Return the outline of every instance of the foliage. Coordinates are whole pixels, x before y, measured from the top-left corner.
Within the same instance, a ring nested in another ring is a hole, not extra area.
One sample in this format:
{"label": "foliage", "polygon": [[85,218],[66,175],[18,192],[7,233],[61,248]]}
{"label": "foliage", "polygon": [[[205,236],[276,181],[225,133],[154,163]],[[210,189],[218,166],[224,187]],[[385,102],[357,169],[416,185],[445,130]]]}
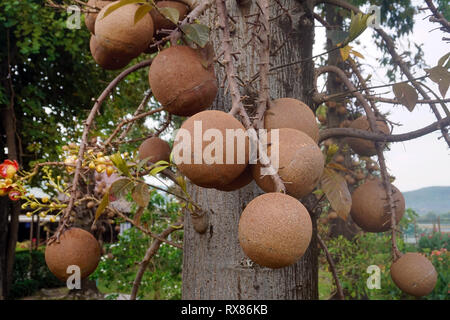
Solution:
{"label": "foliage", "polygon": [[16,299],[31,295],[38,290],[42,288],[51,288],[64,286],[64,284],[53,275],[48,268],[45,262],[44,252],[39,250],[30,252],[26,251],[16,253],[16,256],[13,275],[13,283],[9,299]]}
{"label": "foliage", "polygon": [[[119,241],[113,244],[107,245],[108,254],[102,257],[98,268],[92,277],[99,280],[99,288],[103,287],[110,292],[130,293],[140,263],[153,240],[135,228],[130,228],[119,236]],[[181,299],[181,275],[182,251],[169,245],[162,243],[157,253],[152,259],[143,277],[139,291],[138,298],[155,299]],[[156,192],[152,192],[149,206],[141,218],[143,225],[152,225],[152,231],[159,233],[176,220],[180,208],[178,204]],[[172,240],[179,239],[183,234],[178,232],[172,234]]]}
{"label": "foliage", "polygon": [[[327,245],[330,252],[335,260],[338,274],[347,299],[415,299],[398,290],[390,276],[391,255],[390,238],[388,234],[363,233],[358,235],[351,241],[342,236],[328,240]],[[448,286],[450,278],[450,272],[448,266],[450,259],[450,255],[448,251],[449,235],[436,233],[431,236],[425,236],[420,239],[418,247],[406,244],[400,239],[396,240],[401,252],[424,252],[432,262],[438,274],[438,281],[433,292],[422,299],[448,299]],[[367,280],[370,275],[366,271],[369,265],[377,265],[381,271],[381,289],[367,289]],[[418,214],[409,209],[400,222],[401,229],[407,229]],[[328,282],[322,275],[322,281]],[[326,294],[322,293],[323,298],[327,298]],[[322,285],[323,290],[326,290],[326,286]]]}
{"label": "foliage", "polygon": [[[329,240],[327,243],[328,248],[335,261],[339,278],[343,288],[346,299],[398,299],[407,297],[395,286],[391,279],[389,271],[391,262],[390,237],[384,234],[365,233],[358,235],[352,240],[347,239],[342,236]],[[365,271],[371,265],[377,265],[381,271],[381,289],[368,289],[366,281],[370,275]],[[401,250],[404,246],[401,241],[398,243]]]}
{"label": "foliage", "polygon": [[424,235],[420,238],[418,243],[418,247],[421,252],[429,253],[434,250],[441,250],[439,249],[445,248],[446,250],[450,250],[450,234],[446,233],[443,233],[435,232],[430,235]]}
{"label": "foliage", "polygon": [[[432,300],[440,300],[449,299],[450,287],[450,274],[449,270],[450,264],[450,253],[447,249],[443,248],[441,249],[432,251],[430,255],[431,261],[436,270],[438,274],[438,279],[435,288],[431,294],[426,297],[427,299]],[[448,236],[447,238],[447,247],[448,245]]]}
{"label": "foliage", "polygon": [[[2,79],[7,79],[8,57],[11,62],[12,82],[15,94],[14,105],[17,129],[25,156],[22,166],[28,169],[30,162],[42,159],[49,161],[58,160],[63,145],[78,140],[81,134],[81,124],[93,104],[93,100],[119,72],[105,71],[96,65],[89,51],[89,33],[83,25],[78,29],[67,29],[66,24],[67,13],[44,6],[41,0],[5,0],[0,3],[0,43],[5,44],[0,47],[1,73]],[[114,99],[105,101],[101,115],[96,118],[96,126],[92,134],[101,138],[106,136],[115,128],[117,119],[129,114],[140,100],[140,96],[147,88],[147,83],[141,80],[146,77],[146,70],[141,70],[132,74],[116,88]],[[0,91],[0,101],[5,104],[9,102],[11,93],[6,82]],[[143,120],[138,122],[130,133],[131,138],[141,137],[143,128]],[[124,145],[122,149],[134,149],[136,145],[128,146]]]}

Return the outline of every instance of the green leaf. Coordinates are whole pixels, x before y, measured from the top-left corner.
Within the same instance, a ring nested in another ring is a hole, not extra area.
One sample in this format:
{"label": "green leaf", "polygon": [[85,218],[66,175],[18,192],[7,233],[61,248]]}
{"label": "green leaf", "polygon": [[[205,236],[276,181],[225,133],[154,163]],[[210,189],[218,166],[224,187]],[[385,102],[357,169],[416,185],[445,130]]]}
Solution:
{"label": "green leaf", "polygon": [[316,110],[316,116],[321,116],[325,118],[327,117],[327,111],[328,109],[326,105],[325,104],[321,104]]}
{"label": "green leaf", "polygon": [[142,5],[136,10],[134,18],[134,24],[136,24],[150,12],[153,8],[153,6],[148,4],[143,4],[145,5]]}
{"label": "green leaf", "polygon": [[144,1],[142,0],[120,0],[120,1],[109,6],[106,10],[102,18],[103,19],[117,9],[118,9],[123,6],[130,4],[137,3],[141,3]]}
{"label": "green leaf", "polygon": [[168,166],[169,164],[170,163],[164,160],[161,160],[159,161],[153,164],[155,165],[152,166],[157,166],[166,165]]}
{"label": "green leaf", "polygon": [[160,13],[166,18],[175,24],[177,24],[179,20],[179,12],[177,9],[168,7],[164,7],[162,8],[158,8],[159,13]]}
{"label": "green leaf", "polygon": [[345,178],[332,169],[325,168],[322,175],[321,180],[321,186],[331,206],[336,212],[341,219],[347,220],[349,214],[351,209],[352,201],[351,195],[348,188]]}
{"label": "green leaf", "polygon": [[164,165],[166,166],[161,166],[153,168],[150,172],[149,174],[153,176],[154,176],[160,172],[166,169],[167,167],[168,169],[168,165]]}
{"label": "green leaf", "polygon": [[138,173],[142,168],[143,167],[147,164],[149,159],[151,158],[149,157],[143,159],[137,164],[136,169],[136,173]]}
{"label": "green leaf", "polygon": [[412,112],[418,100],[418,95],[416,91],[413,87],[406,83],[398,83],[393,85],[393,91],[398,101],[402,104],[407,107],[410,112]]}
{"label": "green leaf", "polygon": [[148,186],[144,183],[138,183],[134,188],[132,193],[132,197],[135,202],[141,207],[147,207],[150,200],[150,194]]}
{"label": "green leaf", "polygon": [[95,215],[95,221],[102,215],[109,203],[109,197],[110,195],[108,190],[104,195],[98,207],[97,208]]}
{"label": "green leaf", "polygon": [[177,175],[176,180],[178,184],[186,195],[187,192],[187,187],[185,178],[182,176],[178,176]]}
{"label": "green leaf", "polygon": [[429,73],[429,79],[438,84],[440,93],[444,98],[450,84],[450,73],[445,67],[439,66],[437,66],[430,69],[424,69],[425,71]]}
{"label": "green leaf", "polygon": [[[444,67],[445,64],[446,66],[445,62],[448,61],[446,60],[450,58],[450,52],[446,54],[440,58],[438,62],[438,66]],[[450,59],[449,62],[450,64]]]}
{"label": "green leaf", "polygon": [[361,13],[359,13],[355,15],[352,11],[351,17],[351,21],[349,30],[349,34],[347,38],[342,44],[344,46],[354,40],[362,34],[367,28],[367,21],[371,14],[364,14],[360,12]]}
{"label": "green leaf", "polygon": [[201,24],[187,24],[181,27],[181,28],[187,39],[195,43],[201,47],[201,48],[205,47],[209,40],[209,38],[210,30],[208,26]]}
{"label": "green leaf", "polygon": [[113,163],[118,170],[123,174],[127,176],[131,176],[130,175],[129,169],[126,162],[122,157],[120,153],[117,153],[112,155],[111,154],[110,158]]}
{"label": "green leaf", "polygon": [[132,180],[127,178],[123,178],[115,181],[111,184],[109,192],[118,198],[121,198],[127,195],[129,191],[133,188],[134,184]]}

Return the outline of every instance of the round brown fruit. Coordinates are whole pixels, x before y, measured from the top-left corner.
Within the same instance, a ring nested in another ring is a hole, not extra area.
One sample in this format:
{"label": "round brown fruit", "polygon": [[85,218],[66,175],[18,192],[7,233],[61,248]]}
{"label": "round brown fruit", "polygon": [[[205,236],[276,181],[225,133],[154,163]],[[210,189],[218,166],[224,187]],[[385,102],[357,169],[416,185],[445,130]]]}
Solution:
{"label": "round brown fruit", "polygon": [[67,272],[67,268],[72,265],[76,265],[80,268],[81,278],[83,279],[89,276],[96,269],[100,259],[101,251],[99,244],[93,235],[87,231],[79,228],[71,228],[60,234],[59,243],[56,241],[46,246],[45,257],[47,265],[52,273],[59,279],[65,282],[70,275]]}
{"label": "round brown fruit", "polygon": [[425,296],[432,292],[437,282],[437,273],[431,262],[424,256],[418,253],[409,252],[403,255],[396,261],[392,264],[390,269],[391,277],[395,284],[405,293],[418,297]]}
{"label": "round brown fruit", "polygon": [[299,100],[290,98],[281,98],[272,101],[271,106],[265,113],[264,122],[264,126],[267,130],[272,129],[289,128],[296,129],[305,133],[309,136],[316,142],[319,140],[319,129],[313,112],[306,104]]}
{"label": "round brown fruit", "polygon": [[[368,232],[383,232],[389,230],[391,225],[391,217],[386,213],[386,209],[388,206],[388,202],[386,199],[386,192],[381,181],[377,178],[372,180],[368,180],[357,188],[352,195],[352,202],[351,215],[356,224],[364,230]],[[395,186],[391,185],[393,193],[393,197],[395,208],[396,222],[398,223],[404,214],[405,208],[405,201],[403,195]]]}
{"label": "round brown fruit", "polygon": [[101,67],[107,70],[115,70],[120,69],[126,66],[131,60],[131,58],[128,58],[117,56],[114,53],[98,44],[95,36],[91,34],[90,45],[90,50],[93,58],[96,63]]}
{"label": "round brown fruit", "polygon": [[135,13],[141,7],[136,4],[128,4],[121,7],[104,17],[105,11],[112,5],[117,3],[117,1],[104,7],[99,13],[95,23],[95,32],[96,38],[99,44],[113,54],[116,58],[125,59],[135,58],[147,48],[152,41],[154,30],[153,21],[149,13],[140,20],[135,25],[134,20]]}
{"label": "round brown fruit", "polygon": [[[157,9],[152,9],[150,13],[154,22],[155,30],[160,30],[162,29],[171,30],[175,29],[176,25],[168,19],[163,16],[163,15],[159,13]],[[161,8],[172,8],[177,10],[179,14],[179,21],[182,21],[186,16],[190,8],[185,4],[181,2],[175,1],[160,1],[156,3],[156,7]],[[156,35],[156,38],[162,37],[157,35]]]}
{"label": "round brown fruit", "polygon": [[238,230],[239,242],[246,256],[259,265],[271,268],[281,268],[293,264],[301,258],[307,249],[311,240],[312,230],[312,223],[308,211],[299,201],[292,197],[281,193],[268,193],[259,196],[252,200],[245,208],[240,218]]}
{"label": "round brown fruit", "polygon": [[217,190],[226,191],[228,192],[237,190],[242,188],[247,185],[252,181],[253,181],[253,178],[250,165],[249,166],[248,165],[242,174],[241,174],[235,179],[230,183],[224,186],[221,186],[216,188]]}
{"label": "round brown fruit", "polygon": [[[88,30],[93,34],[95,34],[95,22],[98,15],[98,13],[86,13],[85,18],[85,23]],[[93,10],[91,7],[95,7],[96,8],[101,9],[112,2],[114,0],[91,0],[87,1],[88,9]]]}
{"label": "round brown fruit", "polygon": [[158,137],[152,137],[145,140],[140,146],[138,152],[138,156],[141,161],[147,157],[149,162],[155,163],[162,160],[169,162],[170,160],[170,156],[171,150],[170,146],[167,142],[163,140]]}
{"label": "round brown fruit", "polygon": [[[279,157],[278,174],[285,183],[286,189],[288,194],[296,198],[302,197],[310,193],[318,183],[324,167],[324,159],[322,153],[316,143],[306,134],[298,130],[287,128],[281,128],[279,131],[278,151]],[[268,175],[262,176],[261,172],[262,166],[259,162],[252,167],[253,177],[260,188],[266,192],[274,192],[276,189],[271,177]],[[271,141],[272,132],[267,133],[267,154],[271,159],[271,164],[276,164],[276,154],[272,155],[272,149],[276,150],[277,145],[276,141]]]}
{"label": "round brown fruit", "polygon": [[[175,138],[173,154],[175,163],[180,171],[196,185],[207,188],[218,188],[226,186],[241,175],[247,166],[249,155],[248,148],[249,144],[247,135],[244,126],[236,119],[232,116],[224,112],[215,110],[208,110],[196,114],[185,121],[182,125]],[[208,129],[214,129],[214,131],[210,131],[221,135],[221,141],[214,136],[208,141],[202,136]],[[194,130],[194,124],[196,123],[202,127],[202,134],[197,134]],[[237,138],[231,139],[227,139],[227,129],[236,134]],[[232,147],[234,151],[234,157],[227,162],[227,156],[228,152]],[[201,151],[194,147],[195,144],[202,145]],[[216,153],[222,150],[222,157]],[[205,159],[204,155],[213,155]],[[202,141],[195,141],[198,139]]]}
{"label": "round brown fruit", "polygon": [[156,57],[150,67],[149,76],[149,80],[150,86],[155,97],[164,107],[170,113],[181,116],[190,116],[208,108],[213,102],[216,96],[218,88],[213,66],[206,67],[203,60],[195,49],[185,46],[173,46],[160,52]]}
{"label": "round brown fruit", "polygon": [[[371,141],[359,138],[347,138],[346,140],[349,145],[353,150],[356,154],[363,156],[372,156],[376,154],[375,144]],[[350,128],[371,131],[370,128],[369,123],[366,117],[362,116],[351,122]],[[385,122],[381,120],[377,120],[376,122],[378,130],[379,130],[386,134],[390,133],[389,129]]]}

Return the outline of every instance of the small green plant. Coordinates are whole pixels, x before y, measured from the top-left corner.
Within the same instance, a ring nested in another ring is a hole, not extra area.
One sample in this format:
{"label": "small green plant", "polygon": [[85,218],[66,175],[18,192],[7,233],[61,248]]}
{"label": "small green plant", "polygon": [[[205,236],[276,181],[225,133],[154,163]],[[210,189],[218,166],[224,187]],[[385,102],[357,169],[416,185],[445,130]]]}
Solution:
{"label": "small green plant", "polygon": [[11,289],[10,298],[12,299],[16,299],[31,295],[41,288],[52,288],[65,286],[65,284],[59,280],[51,273],[46,264],[44,254],[41,250],[31,252],[27,251],[17,252],[16,254],[13,277],[13,284]]}

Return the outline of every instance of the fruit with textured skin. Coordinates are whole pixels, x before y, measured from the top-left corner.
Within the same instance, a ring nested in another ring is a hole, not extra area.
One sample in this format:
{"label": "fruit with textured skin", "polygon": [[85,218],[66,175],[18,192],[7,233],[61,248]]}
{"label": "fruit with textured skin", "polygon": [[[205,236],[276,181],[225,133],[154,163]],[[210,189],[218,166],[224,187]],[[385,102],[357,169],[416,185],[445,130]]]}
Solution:
{"label": "fruit with textured skin", "polygon": [[[376,150],[374,142],[367,140],[359,138],[347,138],[346,140],[349,145],[356,154],[363,156],[372,156],[376,154]],[[350,128],[371,131],[370,128],[369,123],[366,117],[362,116],[351,122]],[[376,123],[379,130],[386,134],[390,133],[389,129],[385,122],[381,120],[377,120]]]}
{"label": "fruit with textured skin", "polygon": [[118,2],[113,2],[102,9],[99,13],[95,23],[95,33],[97,42],[104,48],[113,54],[117,58],[135,58],[147,48],[148,48],[153,39],[154,28],[153,21],[150,14],[145,15],[138,23],[134,24],[134,17],[137,10],[140,6],[136,4],[127,4],[115,10],[104,18],[105,11],[113,4]]}
{"label": "fruit with textured skin", "polygon": [[311,137],[316,143],[319,138],[319,129],[313,112],[306,104],[299,100],[290,98],[282,98],[272,101],[270,108],[266,111],[264,119],[264,129],[289,128],[296,129],[305,133]]}
{"label": "fruit with textured skin", "polygon": [[309,245],[312,234],[312,223],[308,211],[299,201],[292,197],[281,193],[268,193],[259,196],[252,200],[245,208],[240,218],[238,230],[239,242],[245,254],[254,262],[262,266],[273,268],[281,268],[295,263],[303,256]]}
{"label": "fruit with textured skin", "polygon": [[406,293],[418,297],[425,296],[432,292],[437,282],[437,273],[431,262],[424,256],[418,253],[409,252],[403,255],[391,265],[390,271],[392,279],[399,289]]}
{"label": "fruit with textured skin", "polygon": [[91,35],[90,44],[90,50],[93,58],[96,63],[101,67],[107,70],[115,70],[120,69],[126,66],[131,60],[131,58],[127,58],[115,56],[114,52],[110,52],[110,50],[104,48],[97,43],[95,35]]}
{"label": "fruit with textured skin", "polygon": [[[317,145],[306,133],[290,128],[281,128],[279,131],[279,144],[271,140],[272,132],[267,133],[267,141],[269,144],[267,148],[267,154],[271,159],[271,164],[276,164],[275,158],[272,155],[272,149],[276,150],[277,144],[279,157],[278,173],[280,177],[285,183],[287,194],[297,198],[302,197],[310,193],[319,182],[324,166],[324,158],[321,151]],[[252,173],[255,180],[259,187],[266,192],[275,192],[275,186],[270,175],[262,176],[261,172],[262,166],[260,161],[252,167]]]}
{"label": "fruit with textured skin", "polygon": [[[248,148],[249,144],[247,135],[244,126],[236,119],[232,116],[224,112],[215,110],[208,110],[196,114],[185,121],[182,125],[175,138],[173,153],[173,159],[179,170],[195,184],[202,187],[211,188],[219,188],[227,185],[237,178],[245,169],[248,163],[249,153]],[[208,140],[204,137],[208,131],[212,135]],[[233,158],[228,152],[233,150]],[[222,138],[217,139],[216,134],[221,136]],[[232,134],[236,134],[237,138],[233,138]],[[231,130],[227,135],[227,129]],[[221,157],[219,152],[223,153]],[[227,154],[230,159],[227,160]]]}
{"label": "fruit with textured skin", "polygon": [[224,186],[220,186],[216,188],[218,190],[230,192],[230,191],[234,191],[240,189],[249,184],[253,181],[253,178],[251,170],[251,165],[247,166],[243,173],[241,174],[235,179],[230,183]]}
{"label": "fruit with textured skin", "polygon": [[[85,16],[85,23],[88,30],[93,34],[95,34],[95,24],[98,13],[86,13]],[[114,0],[89,0],[87,3],[88,6],[87,9],[93,9],[89,7],[94,7],[100,9],[101,9],[112,2]]]}
{"label": "fruit with textured skin", "polygon": [[45,258],[47,265],[52,273],[59,279],[65,282],[71,274],[67,274],[67,268],[72,265],[77,265],[80,269],[81,280],[87,277],[96,269],[100,259],[101,253],[101,249],[98,242],[92,234],[80,228],[70,228],[61,234],[59,242],[55,241],[47,246],[45,252]]}
{"label": "fruit with textured skin", "polygon": [[149,74],[149,80],[150,86],[155,97],[163,106],[170,113],[181,116],[191,116],[210,107],[216,96],[218,88],[213,66],[207,66],[196,50],[186,46],[173,46],[160,52],[156,57],[150,67]]}
{"label": "fruit with textured skin", "polygon": [[171,149],[169,144],[165,141],[157,137],[152,137],[145,140],[140,146],[138,152],[138,156],[141,161],[147,157],[149,162],[155,163],[162,160],[169,162],[170,158]]}
{"label": "fruit with textured skin", "polygon": [[[150,13],[154,22],[155,30],[160,30],[162,29],[171,30],[175,29],[176,25],[171,21],[158,12],[157,9],[152,9]],[[155,4],[159,8],[172,8],[177,10],[179,14],[179,21],[182,21],[186,16],[190,8],[185,4],[181,2],[175,1],[160,1]],[[155,36],[158,38],[158,35]]]}
{"label": "fruit with textured skin", "polygon": [[[383,232],[389,230],[391,225],[391,216],[386,213],[386,208],[388,207],[388,203],[386,199],[386,192],[381,181],[376,178],[372,180],[368,180],[358,187],[355,190],[352,195],[352,201],[351,216],[355,223],[364,230],[368,232]],[[397,224],[403,216],[405,209],[405,201],[403,195],[395,186],[391,185],[393,192],[393,197],[395,208],[396,222]]]}

